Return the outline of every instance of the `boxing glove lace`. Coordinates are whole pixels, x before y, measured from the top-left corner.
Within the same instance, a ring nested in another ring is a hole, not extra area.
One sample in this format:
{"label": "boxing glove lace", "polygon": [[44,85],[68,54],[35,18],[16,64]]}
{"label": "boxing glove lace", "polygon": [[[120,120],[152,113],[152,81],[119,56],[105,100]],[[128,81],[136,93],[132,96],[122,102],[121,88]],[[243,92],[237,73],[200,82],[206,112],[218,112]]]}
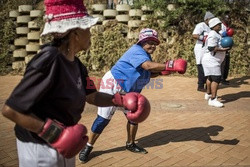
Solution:
{"label": "boxing glove lace", "polygon": [[164,72],[165,71],[170,71],[177,72],[181,74],[184,74],[186,71],[187,65],[187,61],[183,59],[179,59],[175,60],[170,60],[165,63],[166,65]]}

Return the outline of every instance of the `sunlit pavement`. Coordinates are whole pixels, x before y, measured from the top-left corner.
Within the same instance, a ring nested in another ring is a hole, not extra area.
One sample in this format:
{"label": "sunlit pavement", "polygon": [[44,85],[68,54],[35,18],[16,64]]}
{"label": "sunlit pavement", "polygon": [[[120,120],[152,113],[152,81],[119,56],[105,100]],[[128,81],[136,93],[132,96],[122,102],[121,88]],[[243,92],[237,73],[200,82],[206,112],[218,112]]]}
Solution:
{"label": "sunlit pavement", "polygon": [[[76,156],[76,160],[77,167],[86,166],[203,166],[250,166],[250,77],[229,78],[230,85],[220,85],[218,92],[219,100],[224,103],[225,107],[221,108],[216,108],[209,106],[204,98],[204,92],[197,92],[197,78],[183,77],[179,75],[177,76],[166,76],[154,78],[153,83],[144,89],[142,93],[148,98],[151,104],[151,113],[147,120],[140,124],[137,135],[137,144],[148,150],[149,154],[137,154],[125,150],[126,134],[126,124],[127,122],[123,113],[119,111],[116,112],[112,120],[97,141],[88,162],[82,165]],[[18,166],[15,139],[13,128],[14,124],[5,118],[0,113],[0,166]],[[0,107],[2,107],[5,101],[15,86],[20,80],[22,76],[0,76]],[[87,104],[80,122],[87,126],[90,132],[91,125],[96,116],[97,107]]]}

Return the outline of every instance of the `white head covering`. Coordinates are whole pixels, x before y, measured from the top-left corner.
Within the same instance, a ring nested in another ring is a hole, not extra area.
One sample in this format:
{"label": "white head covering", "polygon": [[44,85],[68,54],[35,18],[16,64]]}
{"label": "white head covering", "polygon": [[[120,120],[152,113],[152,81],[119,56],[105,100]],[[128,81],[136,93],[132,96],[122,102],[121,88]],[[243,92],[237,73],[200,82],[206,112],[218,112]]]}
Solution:
{"label": "white head covering", "polygon": [[46,21],[43,31],[41,35],[44,35],[52,33],[56,33],[60,34],[65,33],[69,30],[76,28],[86,29],[89,28],[97,23],[98,19],[99,18],[94,18],[88,15],[87,10],[83,3],[83,0],[45,0],[44,2],[46,9],[46,13],[45,17]]}
{"label": "white head covering", "polygon": [[212,28],[218,24],[222,23],[219,18],[212,18],[211,21],[210,19],[208,23],[210,28]]}
{"label": "white head covering", "polygon": [[206,21],[208,19],[214,18],[215,17],[211,12],[207,11],[204,17],[204,21]]}

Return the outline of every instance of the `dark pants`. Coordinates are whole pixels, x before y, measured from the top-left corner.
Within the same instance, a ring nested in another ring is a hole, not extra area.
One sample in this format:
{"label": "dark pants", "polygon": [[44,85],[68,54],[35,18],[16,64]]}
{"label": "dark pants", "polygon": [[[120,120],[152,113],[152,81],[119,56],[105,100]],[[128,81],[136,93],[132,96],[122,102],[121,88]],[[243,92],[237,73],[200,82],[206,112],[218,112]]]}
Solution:
{"label": "dark pants", "polygon": [[206,82],[206,77],[204,76],[204,72],[202,64],[197,64],[198,76],[198,88],[204,89],[204,85]]}
{"label": "dark pants", "polygon": [[225,58],[221,65],[221,78],[222,80],[226,80],[228,76],[229,72],[230,60],[230,54],[227,50],[225,57]]}

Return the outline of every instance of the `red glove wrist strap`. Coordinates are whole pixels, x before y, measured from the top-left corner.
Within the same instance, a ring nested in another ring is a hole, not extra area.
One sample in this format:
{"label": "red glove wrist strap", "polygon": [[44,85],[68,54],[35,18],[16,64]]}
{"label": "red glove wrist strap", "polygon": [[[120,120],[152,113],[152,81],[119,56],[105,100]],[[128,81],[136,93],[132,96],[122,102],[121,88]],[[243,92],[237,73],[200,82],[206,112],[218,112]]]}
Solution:
{"label": "red glove wrist strap", "polygon": [[123,106],[123,99],[121,94],[117,93],[115,94],[114,95],[112,101],[115,105],[116,106]]}
{"label": "red glove wrist strap", "polygon": [[173,68],[174,66],[174,60],[170,60],[166,62],[166,66],[164,71],[166,71],[170,68]]}
{"label": "red glove wrist strap", "polygon": [[46,123],[44,124],[42,132],[38,134],[41,138],[45,140],[46,142],[51,143],[55,142],[59,137],[61,134],[63,130],[63,127],[58,124],[52,120],[51,119],[47,119]]}

